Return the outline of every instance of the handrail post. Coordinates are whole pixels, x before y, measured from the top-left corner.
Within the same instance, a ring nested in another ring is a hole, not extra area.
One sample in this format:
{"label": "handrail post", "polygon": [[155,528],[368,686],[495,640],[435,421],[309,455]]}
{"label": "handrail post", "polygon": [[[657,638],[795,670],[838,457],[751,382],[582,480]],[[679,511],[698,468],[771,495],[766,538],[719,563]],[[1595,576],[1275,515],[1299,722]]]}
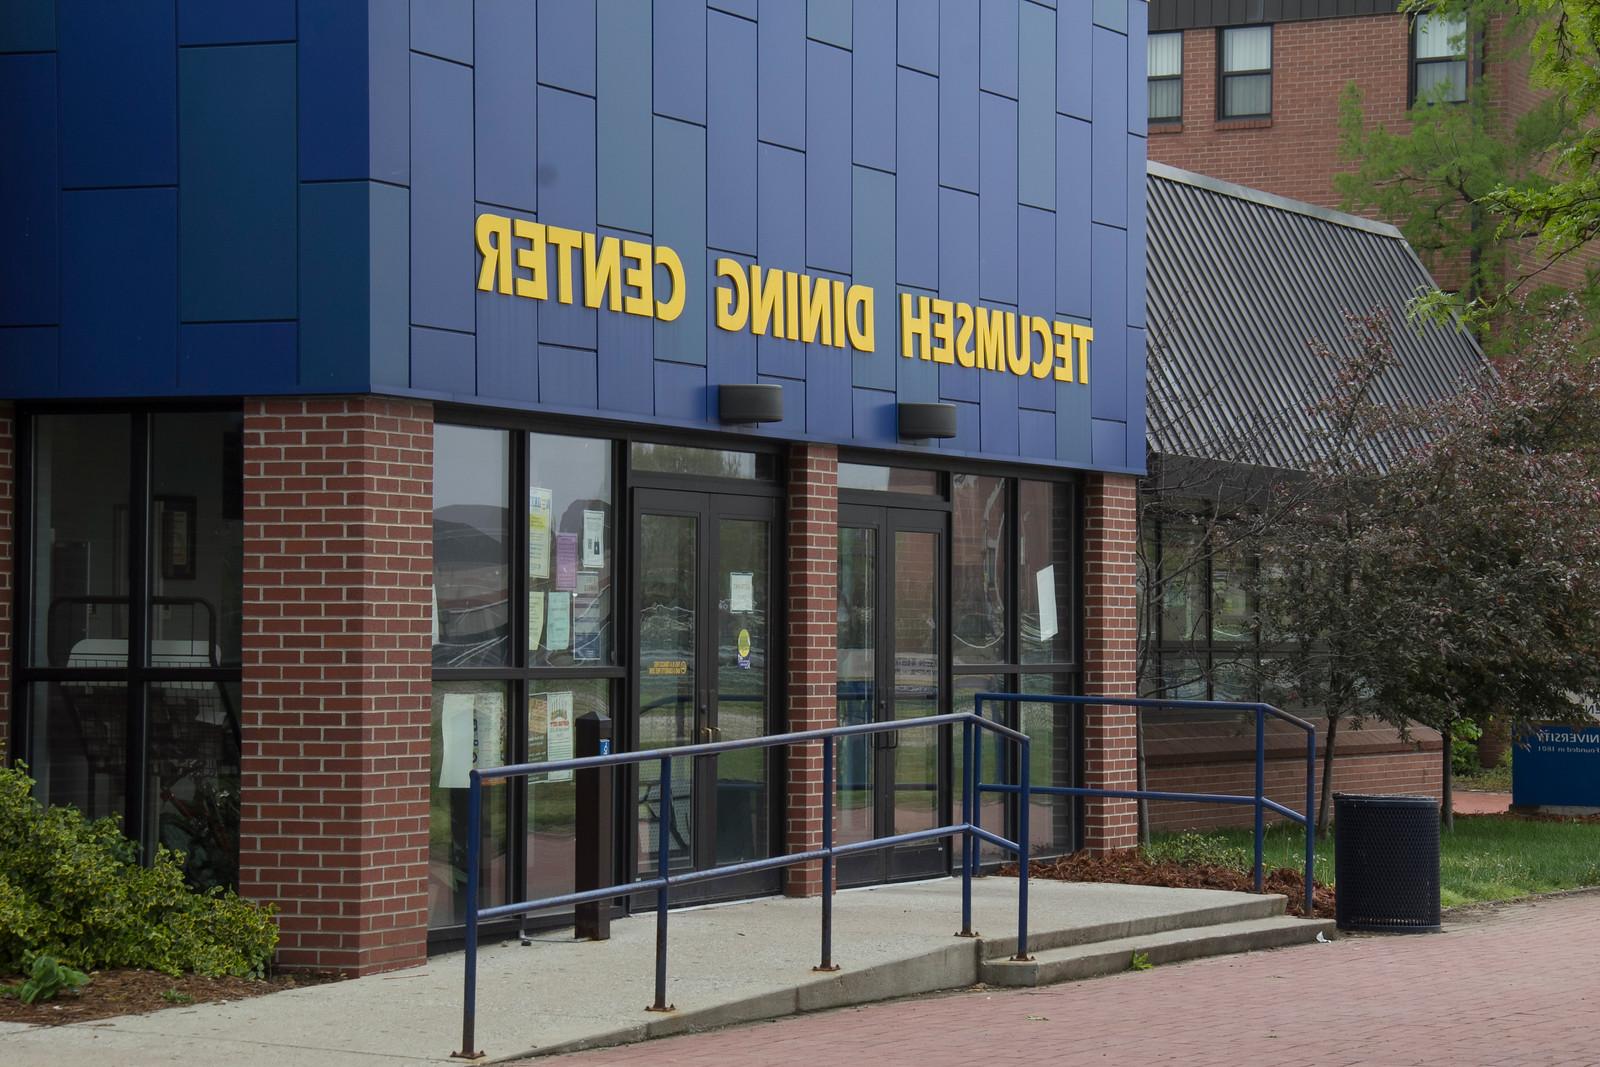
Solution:
{"label": "handrail post", "polygon": [[468,826],[466,888],[467,907],[465,917],[464,993],[461,1048],[452,1054],[455,1058],[476,1059],[484,1054],[475,1048],[475,1010],[477,975],[481,799],[481,779],[479,771],[475,768],[469,771],[467,820]]}
{"label": "handrail post", "polygon": [[1030,741],[1025,736],[1020,742],[1019,794],[1020,802],[1018,845],[1018,925],[1017,948],[1012,960],[1024,962],[1033,959],[1028,953],[1028,900],[1030,843],[1029,810],[1031,806],[1031,777],[1029,770],[1031,763]]}
{"label": "handrail post", "polygon": [[823,742],[823,810],[822,843],[824,855],[822,862],[822,902],[821,963],[813,970],[821,972],[832,972],[840,969],[831,959],[834,870],[833,843],[833,806],[835,786],[834,768],[836,740],[830,737]]}
{"label": "handrail post", "polygon": [[1307,764],[1305,816],[1306,820],[1304,888],[1305,898],[1305,918],[1314,917],[1314,868],[1315,860],[1316,796],[1315,778],[1316,768],[1316,732],[1314,727],[1307,732]]}
{"label": "handrail post", "polygon": [[1265,709],[1261,704],[1255,707],[1256,729],[1255,778],[1254,833],[1254,864],[1253,868],[1254,890],[1258,894],[1263,891],[1264,877],[1264,807],[1263,803],[1265,782]]}
{"label": "handrail post", "polygon": [[969,719],[963,725],[962,802],[962,820],[965,826],[962,836],[962,922],[957,937],[976,937],[972,927],[972,884],[974,861],[977,845],[971,830],[974,795],[977,779],[973,765],[973,737],[975,730],[975,723]]}
{"label": "handrail post", "polygon": [[658,818],[658,877],[662,883],[657,890],[657,913],[654,1003],[645,1010],[655,1012],[672,1012],[675,1007],[666,1003],[667,935],[669,887],[666,881],[669,873],[671,822],[673,805],[670,757],[662,757],[660,778],[661,808]]}

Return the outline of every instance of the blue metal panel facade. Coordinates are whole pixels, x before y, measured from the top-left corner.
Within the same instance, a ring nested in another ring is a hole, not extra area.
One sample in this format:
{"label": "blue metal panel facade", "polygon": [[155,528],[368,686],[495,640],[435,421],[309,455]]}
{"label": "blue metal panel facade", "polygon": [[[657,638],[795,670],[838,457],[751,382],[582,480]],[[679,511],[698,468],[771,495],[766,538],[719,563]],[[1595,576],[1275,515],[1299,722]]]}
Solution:
{"label": "blue metal panel facade", "polygon": [[[381,392],[715,430],[717,385],[765,380],[785,388],[786,418],[761,435],[927,451],[895,437],[895,403],[944,399],[958,405],[958,435],[938,451],[1118,471],[1143,469],[1144,0],[1055,5],[1039,0],[531,0],[209,3],[186,0],[161,10],[130,4],[114,17],[73,5],[22,4],[0,42],[0,128],[22,151],[0,177],[0,213],[13,237],[0,254],[0,396],[53,398]],[[673,322],[478,290],[473,221],[483,211],[675,249],[685,266],[686,306]],[[900,293],[1093,326],[1089,386],[901,357]],[[874,353],[718,329],[714,317],[715,261],[724,258],[873,288]]]}

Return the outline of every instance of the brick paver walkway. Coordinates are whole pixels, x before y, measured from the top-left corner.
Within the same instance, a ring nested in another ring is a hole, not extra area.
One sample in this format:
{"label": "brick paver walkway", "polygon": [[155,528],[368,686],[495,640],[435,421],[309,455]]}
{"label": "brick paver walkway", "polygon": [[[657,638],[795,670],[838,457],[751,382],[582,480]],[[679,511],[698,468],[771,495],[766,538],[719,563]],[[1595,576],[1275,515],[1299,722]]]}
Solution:
{"label": "brick paver walkway", "polygon": [[1089,981],[1025,991],[975,991],[880,1004],[538,1061],[579,1067],[638,1064],[746,1067],[888,1065],[1100,1064],[1271,1065],[1437,1065],[1445,1067],[1600,1064],[1600,1039],[1595,1024],[1600,1001],[1600,893],[1475,912],[1450,922],[1445,934],[1348,938],[1329,944],[1198,961]]}
{"label": "brick paver walkway", "polygon": [[1459,815],[1490,814],[1500,814],[1507,811],[1511,802],[1511,794],[1505,793],[1455,790],[1453,794],[1453,811]]}

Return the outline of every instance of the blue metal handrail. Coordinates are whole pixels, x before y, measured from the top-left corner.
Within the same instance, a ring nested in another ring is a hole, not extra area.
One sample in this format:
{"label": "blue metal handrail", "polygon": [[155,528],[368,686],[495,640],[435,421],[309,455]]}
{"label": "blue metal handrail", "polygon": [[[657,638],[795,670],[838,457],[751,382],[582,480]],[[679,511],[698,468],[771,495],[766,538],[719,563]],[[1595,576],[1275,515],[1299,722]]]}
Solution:
{"label": "blue metal handrail", "polygon": [[[974,696],[974,712],[983,722],[983,703],[1032,703],[1191,710],[1253,712],[1256,729],[1254,796],[1147,790],[1121,790],[1083,787],[1033,786],[1031,792],[1045,795],[1124,799],[1173,800],[1254,805],[1254,889],[1259,894],[1264,886],[1264,813],[1269,809],[1305,827],[1304,901],[1307,918],[1314,912],[1315,812],[1316,729],[1312,724],[1266,703],[1095,696],[1040,695],[982,692]],[[1299,813],[1265,796],[1265,721],[1270,716],[1306,732],[1305,813]],[[1018,774],[1024,788],[1006,784],[978,784],[974,792],[1020,793],[1019,838],[1027,844],[1030,766],[1025,762]],[[981,805],[975,805],[968,816],[980,837]],[[981,760],[981,734],[973,735],[975,750],[967,754],[973,761]]]}
{"label": "blue metal handrail", "polygon": [[[474,1050],[479,922],[484,920],[587,903],[642,891],[656,891],[656,968],[653,1012],[674,1010],[666,1002],[668,894],[672,887],[790,866],[815,860],[823,860],[821,960],[818,971],[837,971],[831,957],[834,857],[961,834],[963,842],[962,928],[958,936],[972,937],[972,880],[980,839],[1017,855],[1019,865],[1017,960],[1027,960],[1028,828],[1030,741],[1026,734],[969,711],[876,723],[868,723],[626,753],[617,753],[470,770],[468,780],[467,901],[464,973],[463,1036],[458,1058],[476,1058],[483,1053]],[[749,749],[764,749],[823,740],[823,841],[820,849],[674,874],[669,871],[670,849],[663,833],[657,840],[657,877],[600,888],[484,908],[478,907],[483,783],[543,773],[632,765],[659,760],[662,819],[672,808],[671,760]],[[834,846],[833,837],[835,738],[960,724],[963,729],[963,752],[970,756],[981,748],[976,739],[985,731],[1014,742],[1019,750],[1019,790],[1023,809],[1019,841],[1011,841],[976,825],[974,798],[979,788],[976,763],[969,757],[963,766],[963,822]]]}

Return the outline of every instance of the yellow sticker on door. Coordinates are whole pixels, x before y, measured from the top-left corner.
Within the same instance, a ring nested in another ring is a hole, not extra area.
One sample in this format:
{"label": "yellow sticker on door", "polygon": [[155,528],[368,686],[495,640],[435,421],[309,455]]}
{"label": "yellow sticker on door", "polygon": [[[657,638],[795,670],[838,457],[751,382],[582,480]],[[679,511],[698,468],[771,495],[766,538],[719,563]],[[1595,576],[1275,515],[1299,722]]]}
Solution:
{"label": "yellow sticker on door", "polygon": [[748,629],[741,629],[737,636],[738,667],[742,669],[749,669],[750,665],[751,641]]}

